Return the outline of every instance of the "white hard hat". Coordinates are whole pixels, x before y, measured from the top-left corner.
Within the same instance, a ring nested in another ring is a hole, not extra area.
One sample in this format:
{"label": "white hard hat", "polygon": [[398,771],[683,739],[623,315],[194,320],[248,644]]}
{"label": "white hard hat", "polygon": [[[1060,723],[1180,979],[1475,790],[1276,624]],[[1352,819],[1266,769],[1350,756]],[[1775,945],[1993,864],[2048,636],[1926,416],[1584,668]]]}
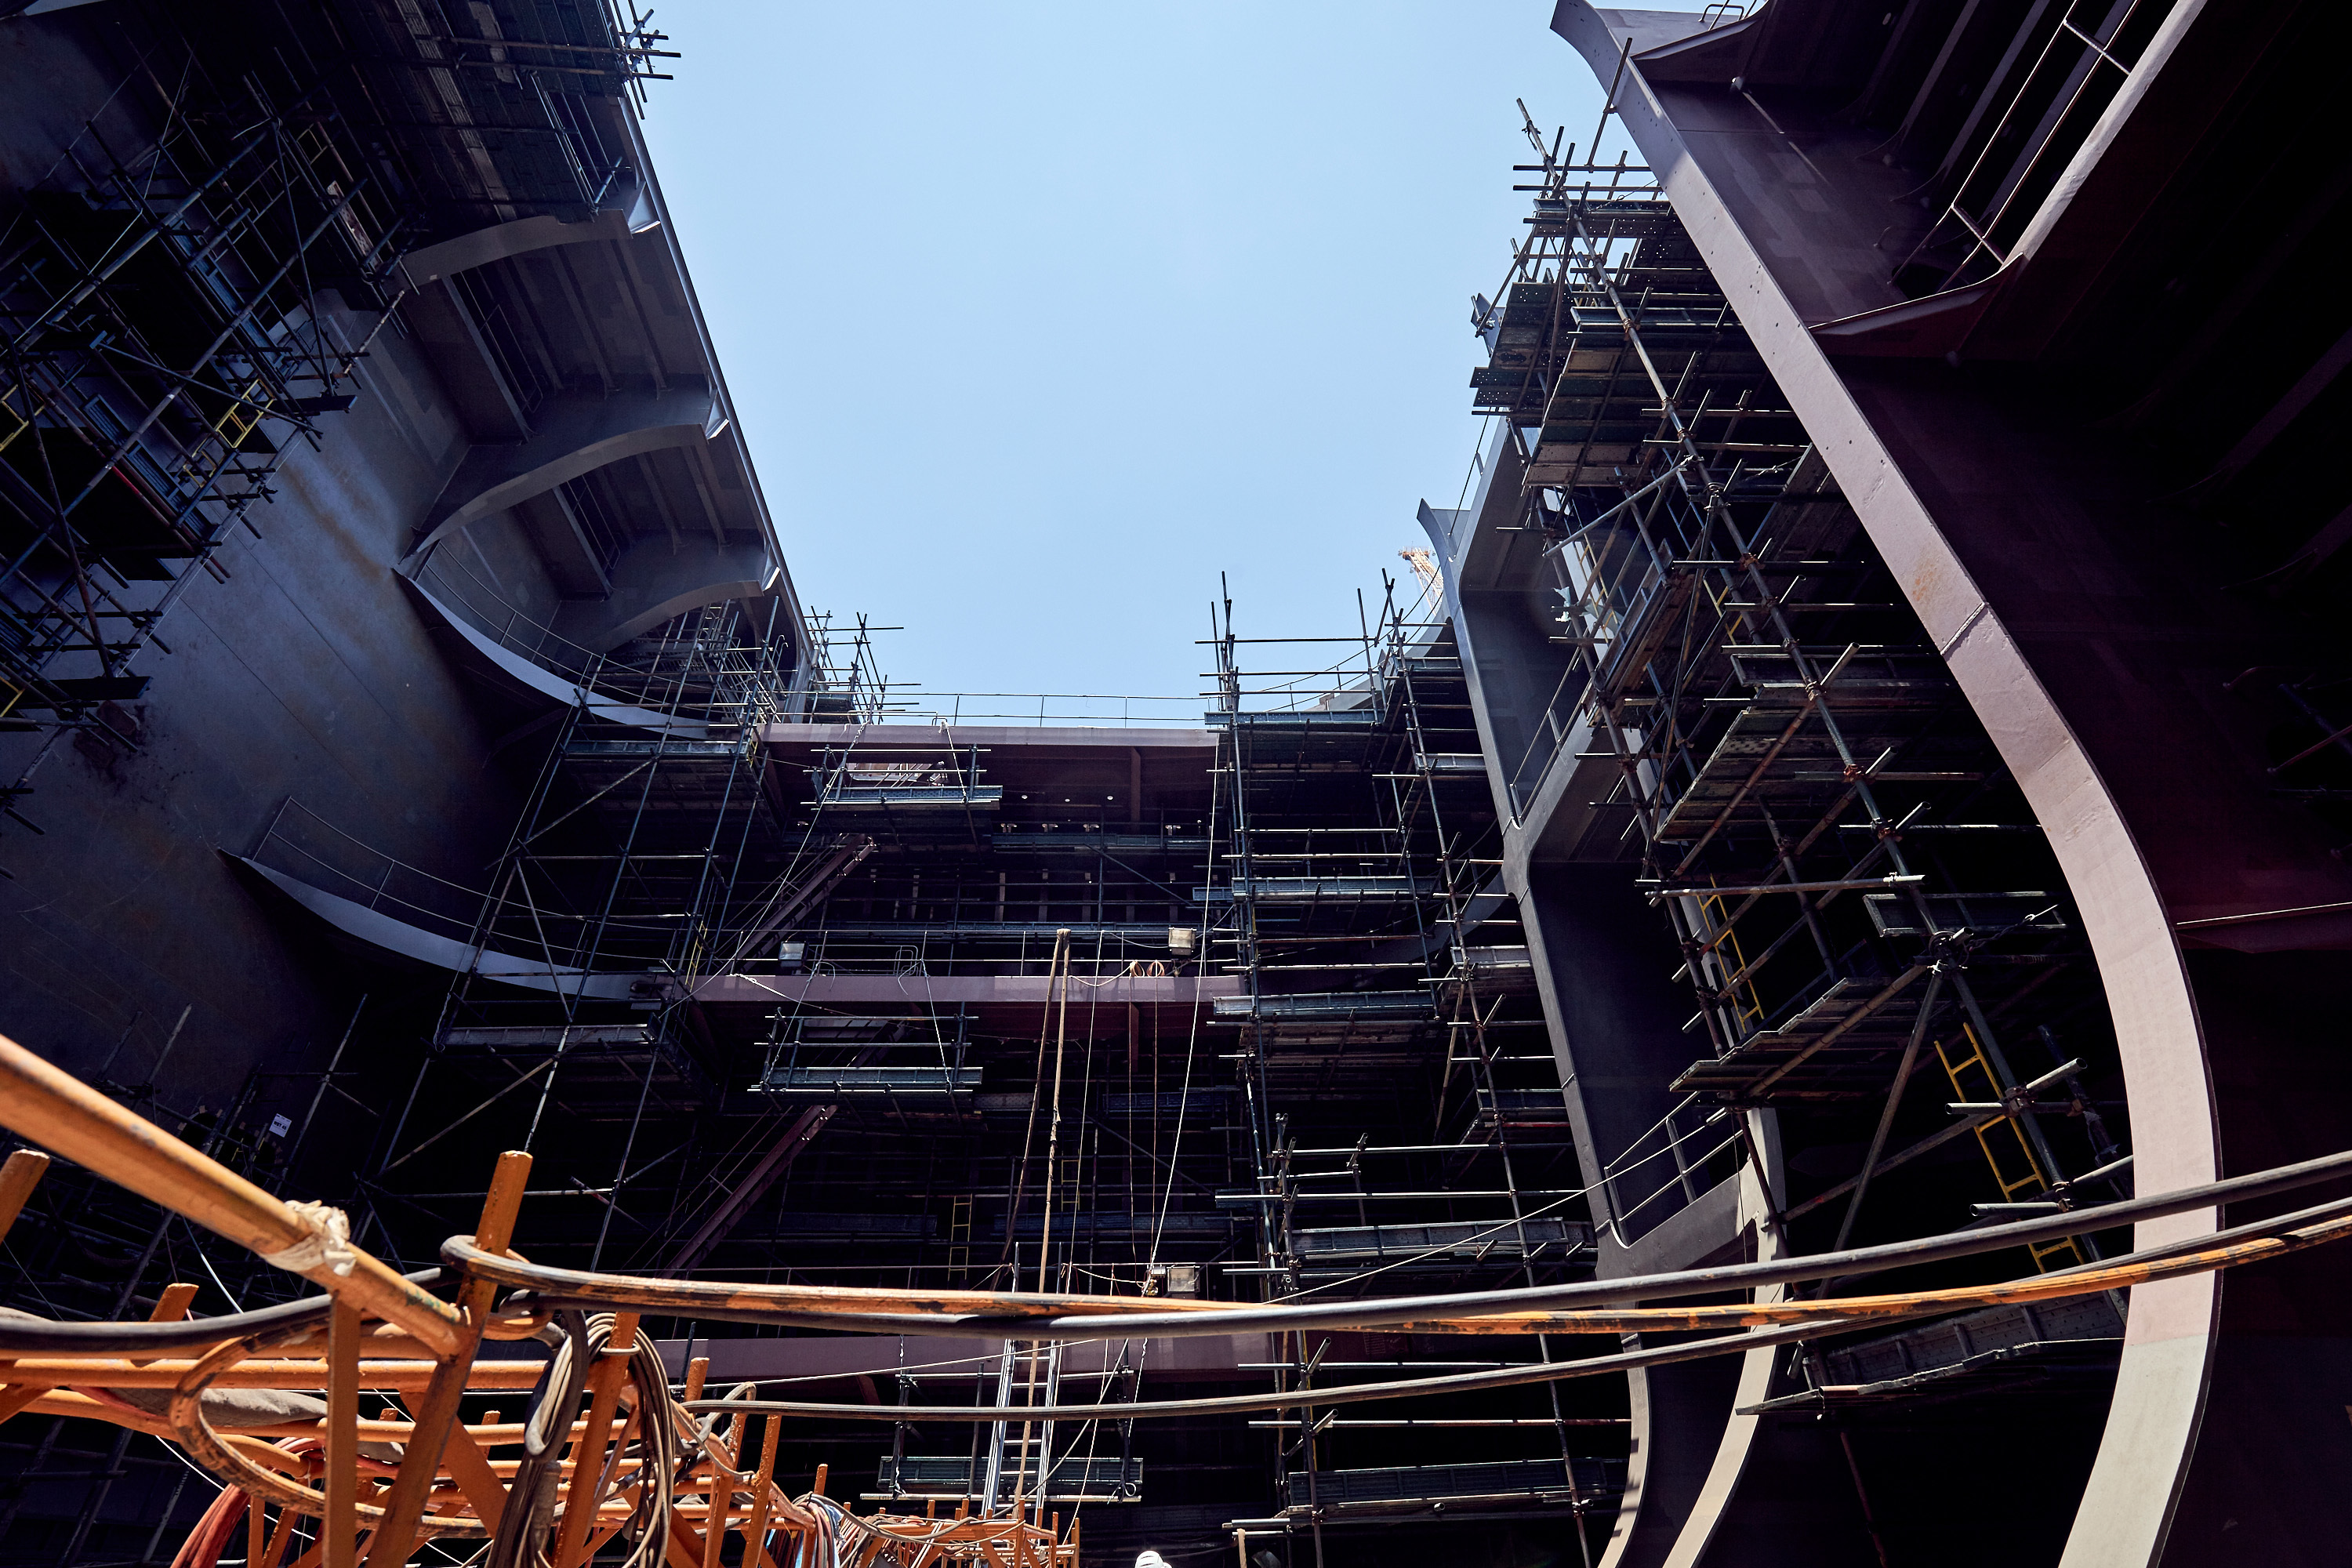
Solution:
{"label": "white hard hat", "polygon": [[1169,1568],[1167,1562],[1157,1551],[1147,1549],[1140,1553],[1136,1561],[1135,1568]]}

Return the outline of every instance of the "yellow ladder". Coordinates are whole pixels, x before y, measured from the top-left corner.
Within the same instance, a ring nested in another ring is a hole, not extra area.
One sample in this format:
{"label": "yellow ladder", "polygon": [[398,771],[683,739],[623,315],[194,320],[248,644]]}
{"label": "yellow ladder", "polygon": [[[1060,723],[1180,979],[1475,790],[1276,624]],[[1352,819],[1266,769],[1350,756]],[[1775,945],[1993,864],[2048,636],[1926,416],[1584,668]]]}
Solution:
{"label": "yellow ladder", "polygon": [[[2050,1184],[2036,1157],[2024,1130],[2014,1118],[2004,1117],[1979,1124],[1974,1131],[2005,1204],[2030,1200],[2050,1192]],[[1958,1101],[1979,1103],[1999,1102],[2004,1090],[1970,1025],[1961,1024],[1967,1055],[1955,1057],[1957,1049],[1937,1039],[1935,1047]],[[2085,1260],[2073,1238],[2028,1245],[2038,1271],[2046,1272],[2053,1266],[2067,1267]]]}
{"label": "yellow ladder", "polygon": [[[1751,978],[1733,987],[1732,1005],[1738,1019],[1747,1024],[1759,1024],[1764,1011]],[[1737,975],[1747,969],[1747,963],[1735,932],[1727,932],[1717,949],[1719,963],[1727,954],[1727,973]],[[1726,901],[1721,896],[1699,895],[1697,901],[1712,921],[1719,927],[1724,919]],[[1738,994],[1744,990],[1745,1001]]]}
{"label": "yellow ladder", "polygon": [[970,1245],[973,1201],[972,1194],[953,1194],[951,1198],[948,1229],[950,1270],[952,1280],[960,1284],[968,1277],[970,1267]]}
{"label": "yellow ladder", "polygon": [[42,411],[42,406],[35,406],[34,415],[19,415],[9,400],[11,393],[0,393],[0,429],[5,429],[5,435],[0,435],[0,451],[4,451],[16,438],[32,426],[32,418]]}
{"label": "yellow ladder", "polygon": [[246,439],[268,415],[271,403],[261,382],[257,379],[241,391],[240,401],[231,403],[213,426],[214,431],[232,452],[241,448]]}

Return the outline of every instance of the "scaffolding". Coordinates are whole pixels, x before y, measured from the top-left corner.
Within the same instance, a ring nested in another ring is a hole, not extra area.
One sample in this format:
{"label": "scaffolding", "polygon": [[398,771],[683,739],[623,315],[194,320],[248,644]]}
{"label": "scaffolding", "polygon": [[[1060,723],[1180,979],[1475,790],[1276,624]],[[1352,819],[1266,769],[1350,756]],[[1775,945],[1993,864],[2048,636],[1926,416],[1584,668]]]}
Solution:
{"label": "scaffolding", "polygon": [[[1042,1278],[1070,1290],[1196,1296],[1244,1227],[1215,1205],[1239,1149],[1226,1089],[1190,1075],[1208,838],[1211,740],[1155,726],[1025,732],[902,723],[864,617],[815,622],[824,643],[797,651],[756,605],[717,605],[594,657],[501,607],[456,569],[423,584],[509,647],[574,681],[504,853],[474,886],[394,861],[297,801],[282,807],[248,861],[410,933],[382,939],[461,956],[412,1077],[392,1094],[362,1182],[363,1230],[387,1237],[440,1230],[481,1194],[422,1190],[416,1173],[495,1142],[523,1146],[564,1173],[549,1194],[569,1200],[541,1251],[666,1274],[988,1287]],[[916,1418],[872,1451],[874,1495],[1003,1517],[1139,1501],[1147,1464],[1126,1423],[983,1426],[963,1454],[927,1452]],[[994,1393],[1013,1404],[1136,1392],[1140,1346],[1074,1369],[1058,1348],[1013,1344],[982,1366],[902,1374],[913,1403]],[[786,1440],[853,1465],[875,1434],[854,1426]],[[1215,1454],[1187,1436],[1183,1469],[1214,1465]]]}
{"label": "scaffolding", "polygon": [[[2085,1081],[2115,1071],[2104,996],[2055,862],[2022,796],[1646,168],[1556,157],[1532,126],[1534,214],[1496,302],[1476,301],[1490,363],[1474,375],[1474,406],[1498,418],[1521,481],[1517,524],[1540,541],[1539,584],[1559,604],[1543,711],[1498,763],[1507,806],[1522,818],[1539,811],[1600,858],[1616,843],[1639,860],[1637,888],[1672,926],[1696,1005],[1685,1029],[1704,1048],[1672,1084],[1683,1099],[1623,1161],[1674,1165],[1605,1173],[1610,1223],[1629,1241],[1754,1157],[1748,1111],[1772,1110],[1793,1143],[1849,1142],[1868,1151],[1853,1176],[1803,1195],[1777,1218],[1832,1247],[1856,1236],[1873,1184],[1962,1132],[1976,1132],[1994,1184],[1973,1215],[2055,1211],[2081,1184],[2118,1185],[2130,1163]],[[1929,1105],[1913,1082],[1938,1062],[1952,1097]],[[2087,1237],[2035,1252],[2038,1268],[2078,1261]]]}
{"label": "scaffolding", "polygon": [[[318,420],[352,405],[355,369],[385,318],[389,275],[412,222],[365,155],[366,137],[323,87],[272,68],[218,82],[195,60],[168,90],[143,74],[128,85],[162,128],[145,146],[114,147],[93,121],[0,233],[0,729],[31,737],[29,752],[13,750],[0,807],[18,821],[33,769],[68,734],[106,749],[136,749],[140,725],[131,708],[151,679],[130,667],[150,647],[168,651],[158,626],[183,592],[205,576],[227,577],[217,553],[238,527],[260,535],[254,510],[296,444],[319,442]],[[331,288],[351,310],[378,312],[376,327],[354,342],[317,296]]]}
{"label": "scaffolding", "polygon": [[[499,1135],[554,1162],[578,1207],[539,1241],[545,1255],[675,1274],[1265,1299],[1493,1281],[1542,1283],[1588,1272],[1593,1242],[1524,943],[1498,880],[1492,798],[1450,629],[1391,598],[1335,668],[1308,674],[1245,672],[1228,622],[1210,729],[1040,730],[897,724],[864,621],[806,658],[803,700],[777,696],[795,677],[754,615],[735,605],[698,613],[607,656],[562,720],[505,854],[477,890],[377,860],[289,805],[255,858],[463,947],[464,963],[362,1186],[387,1235],[480,1196],[413,1190],[420,1155],[446,1163]],[[1019,1516],[1024,1509],[1112,1509],[1154,1495],[1182,1508],[1208,1477],[1252,1475],[1299,1531],[1474,1505],[1482,1516],[1564,1510],[1604,1522],[1622,1484],[1622,1405],[1591,1410],[1527,1391],[1453,1415],[1481,1462],[1403,1489],[1392,1475],[1412,1426],[1318,1419],[1240,1451],[1191,1432],[1140,1452],[1124,1424],[1009,1422],[977,1428],[963,1453],[929,1451],[921,1405],[978,1397],[1021,1407],[1132,1397],[1147,1370],[1139,1346],[1104,1345],[1077,1371],[1056,1345],[1004,1342],[983,1363],[898,1373],[908,1416],[874,1455],[873,1497]],[[1229,1386],[1329,1387],[1409,1355],[1381,1342],[1335,1355],[1328,1337],[1292,1337],[1283,1366],[1233,1366]],[[855,1455],[871,1435],[814,1430],[804,1441]],[[544,659],[547,628],[508,626]],[[1533,1365],[1552,1353],[1534,1339],[1507,1354]]]}
{"label": "scaffolding", "polygon": [[[278,17],[269,47],[255,49],[244,16],[157,17],[149,52],[0,225],[0,814],[37,832],[25,808],[36,770],[68,739],[100,756],[142,748],[142,654],[171,651],[162,623],[194,583],[229,577],[223,550],[242,528],[257,539],[281,469],[358,397],[357,370],[411,291],[399,258],[423,242],[539,213],[577,222],[616,191],[633,158],[601,104],[641,92],[668,52],[643,16],[604,3],[542,7],[474,37],[359,7],[336,16]],[[548,389],[499,318],[496,278],[464,276],[457,286],[482,342],[524,402]]]}
{"label": "scaffolding", "polygon": [[[1400,606],[1395,584],[1358,639],[1239,637],[1227,600],[1212,646],[1224,808],[1212,826],[1218,871],[1202,897],[1223,924],[1209,931],[1210,955],[1244,982],[1241,994],[1216,1003],[1255,1167],[1251,1187],[1219,1199],[1255,1216],[1261,1300],[1546,1282],[1589,1274],[1594,1238],[1525,940],[1500,876],[1499,827],[1454,633],[1423,572],[1418,601]],[[1622,1494],[1622,1405],[1605,1395],[1573,1405],[1553,1393],[1454,1403],[1439,1416],[1464,1464],[1427,1465],[1418,1421],[1351,1422],[1309,1408],[1276,1423],[1276,1515],[1227,1528],[1304,1535],[1321,1562],[1327,1529],[1562,1512],[1577,1520],[1587,1560]],[[1287,1361],[1265,1367],[1281,1392],[1345,1384],[1404,1363],[1335,1352],[1330,1337],[1290,1335]],[[1553,1359],[1551,1342],[1533,1336],[1508,1351],[1529,1364]]]}

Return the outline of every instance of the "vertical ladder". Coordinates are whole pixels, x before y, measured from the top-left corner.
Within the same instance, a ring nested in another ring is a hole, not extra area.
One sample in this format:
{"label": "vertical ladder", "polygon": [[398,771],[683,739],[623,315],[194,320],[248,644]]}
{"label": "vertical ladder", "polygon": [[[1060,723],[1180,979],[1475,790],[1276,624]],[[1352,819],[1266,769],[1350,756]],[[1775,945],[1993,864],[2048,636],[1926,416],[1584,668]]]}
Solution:
{"label": "vertical ladder", "polygon": [[948,1230],[950,1275],[951,1283],[961,1284],[967,1280],[970,1270],[970,1245],[973,1202],[972,1194],[958,1194],[951,1196]]}
{"label": "vertical ladder", "polygon": [[[2003,1117],[1979,1124],[1974,1131],[2004,1203],[2029,1201],[2050,1192],[2051,1184],[2024,1131],[2014,1117]],[[1958,1101],[1980,1103],[2001,1101],[2008,1089],[1991,1065],[1972,1026],[1965,1022],[1960,1026],[1967,1054],[1959,1055],[1959,1046],[1936,1041],[1937,1051]],[[2067,1267],[2085,1260],[2073,1238],[2028,1245],[2037,1270],[2046,1272],[2054,1265]]]}
{"label": "vertical ladder", "polygon": [[[1009,1419],[992,1424],[988,1458],[978,1505],[985,1516],[1009,1509],[1016,1494],[1025,1501],[1039,1497],[1045,1489],[1054,1426],[1050,1421],[1031,1426],[1026,1450]],[[997,1407],[1053,1405],[1058,1401],[1064,1347],[1063,1342],[1006,1342],[1001,1353],[997,1382]],[[1034,1377],[1038,1384],[1033,1398],[1030,1384]]]}
{"label": "vertical ladder", "polygon": [[[1762,1026],[1764,1010],[1751,977],[1734,986],[1727,999],[1738,1022],[1747,1030],[1753,1030]],[[1716,954],[1707,961],[1724,976],[1746,974],[1749,968],[1734,930],[1726,932]],[[1721,896],[1701,896],[1696,900],[1705,911],[1713,930],[1724,931],[1726,901]],[[1745,991],[1744,1001],[1738,993]]]}
{"label": "vertical ladder", "polygon": [[[1002,1488],[1008,1422],[999,1421],[992,1424],[985,1476],[976,1507],[982,1517],[993,1516]],[[996,1406],[1001,1409],[1010,1405],[1013,1384],[1013,1372],[1016,1350],[1014,1342],[1007,1340],[1002,1348],[997,1383]]]}

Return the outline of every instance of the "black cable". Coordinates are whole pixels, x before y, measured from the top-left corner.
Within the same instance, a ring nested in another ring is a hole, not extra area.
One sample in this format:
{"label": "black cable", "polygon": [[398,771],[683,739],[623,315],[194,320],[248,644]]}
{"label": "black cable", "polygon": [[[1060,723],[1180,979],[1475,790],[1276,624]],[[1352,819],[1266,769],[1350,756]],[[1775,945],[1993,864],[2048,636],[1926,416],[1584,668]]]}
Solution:
{"label": "black cable", "polygon": [[[1669,1346],[1564,1362],[1537,1363],[1478,1373],[1250,1395],[1131,1404],[1041,1407],[920,1406],[924,1422],[1055,1421],[1210,1415],[1325,1406],[1546,1384],[1730,1354],[1947,1315],[1969,1305],[1939,1299],[1859,1318],[1842,1317],[1735,1332]],[[733,1400],[693,1402],[685,1407],[695,1411],[730,1410],[822,1419],[881,1420],[902,1419],[908,1407]],[[2352,1209],[2352,1200],[2337,1200],[2310,1210],[2201,1238],[2210,1249],[2256,1237],[2272,1236],[2315,1216],[2339,1220]],[[2063,1273],[2094,1273],[2179,1257],[2183,1249],[2176,1243]],[[2340,1235],[2300,1236],[2283,1236],[2288,1252],[2340,1239]],[[2101,1294],[2105,1286],[2091,1285],[2071,1294]]]}
{"label": "black cable", "polygon": [[[1318,1389],[1291,1389],[1288,1394],[1232,1394],[1213,1399],[1171,1399],[1120,1405],[1055,1405],[966,1408],[962,1405],[922,1405],[923,1422],[996,1422],[1000,1420],[1123,1420],[1177,1415],[1226,1415],[1426,1396],[1430,1394],[1460,1394],[1588,1377],[1748,1352],[1950,1314],[1961,1306],[1940,1300],[1893,1311],[1873,1311],[1867,1319],[1835,1319],[1748,1331],[1580,1361],[1544,1361],[1487,1373],[1460,1373],[1453,1377],[1404,1377],[1392,1383],[1366,1383]],[[691,1411],[742,1411],[826,1420],[902,1420],[907,1405],[835,1405],[757,1399],[703,1401],[686,1405]],[[2176,1245],[2095,1265],[2100,1270],[2180,1254]],[[2221,1233],[2232,1237],[2278,1232],[2279,1219]],[[2288,1240],[2288,1250],[2327,1243],[2338,1236]],[[2352,1206],[2352,1198],[2322,1206],[2338,1215]],[[2078,1295],[2098,1295],[2101,1286],[2086,1286]]]}
{"label": "black cable", "polygon": [[996,1312],[920,1311],[940,1293],[877,1289],[861,1292],[877,1310],[852,1314],[819,1310],[818,1300],[837,1292],[814,1288],[602,1276],[494,1258],[458,1236],[444,1243],[443,1260],[478,1275],[524,1288],[509,1306],[614,1303],[718,1321],[926,1335],[968,1334],[1029,1339],[1208,1337],[1246,1332],[1384,1327],[1445,1318],[1621,1305],[1832,1278],[1851,1278],[2081,1235],[2234,1202],[2243,1203],[2352,1175],[2352,1151],[2230,1179],[2054,1215],[1861,1248],[1664,1274],[1528,1288],[1306,1306],[1268,1305],[1193,1312],[1102,1312],[1110,1299],[1004,1294]]}
{"label": "black cable", "polygon": [[[0,1317],[0,1355],[160,1355],[174,1350],[194,1349],[256,1333],[272,1333],[326,1320],[332,1299],[322,1295],[239,1313],[165,1323],[140,1322],[64,1322],[14,1316]],[[439,1279],[443,1270],[435,1267],[402,1276],[412,1284],[429,1285]]]}
{"label": "black cable", "polygon": [[[565,1312],[553,1326],[562,1335],[533,1390],[524,1420],[523,1454],[500,1515],[483,1568],[542,1568],[559,1526],[564,1449],[572,1423],[579,1418],[591,1369],[608,1350],[614,1317]],[[640,1330],[629,1363],[642,1485],[635,1512],[623,1529],[623,1568],[652,1568],[660,1562],[667,1540],[678,1468],[676,1409],[654,1342]],[[573,1483],[591,1508],[602,1501],[604,1479],[610,1468],[599,1435],[583,1433],[583,1442],[596,1446],[581,1453]]]}

